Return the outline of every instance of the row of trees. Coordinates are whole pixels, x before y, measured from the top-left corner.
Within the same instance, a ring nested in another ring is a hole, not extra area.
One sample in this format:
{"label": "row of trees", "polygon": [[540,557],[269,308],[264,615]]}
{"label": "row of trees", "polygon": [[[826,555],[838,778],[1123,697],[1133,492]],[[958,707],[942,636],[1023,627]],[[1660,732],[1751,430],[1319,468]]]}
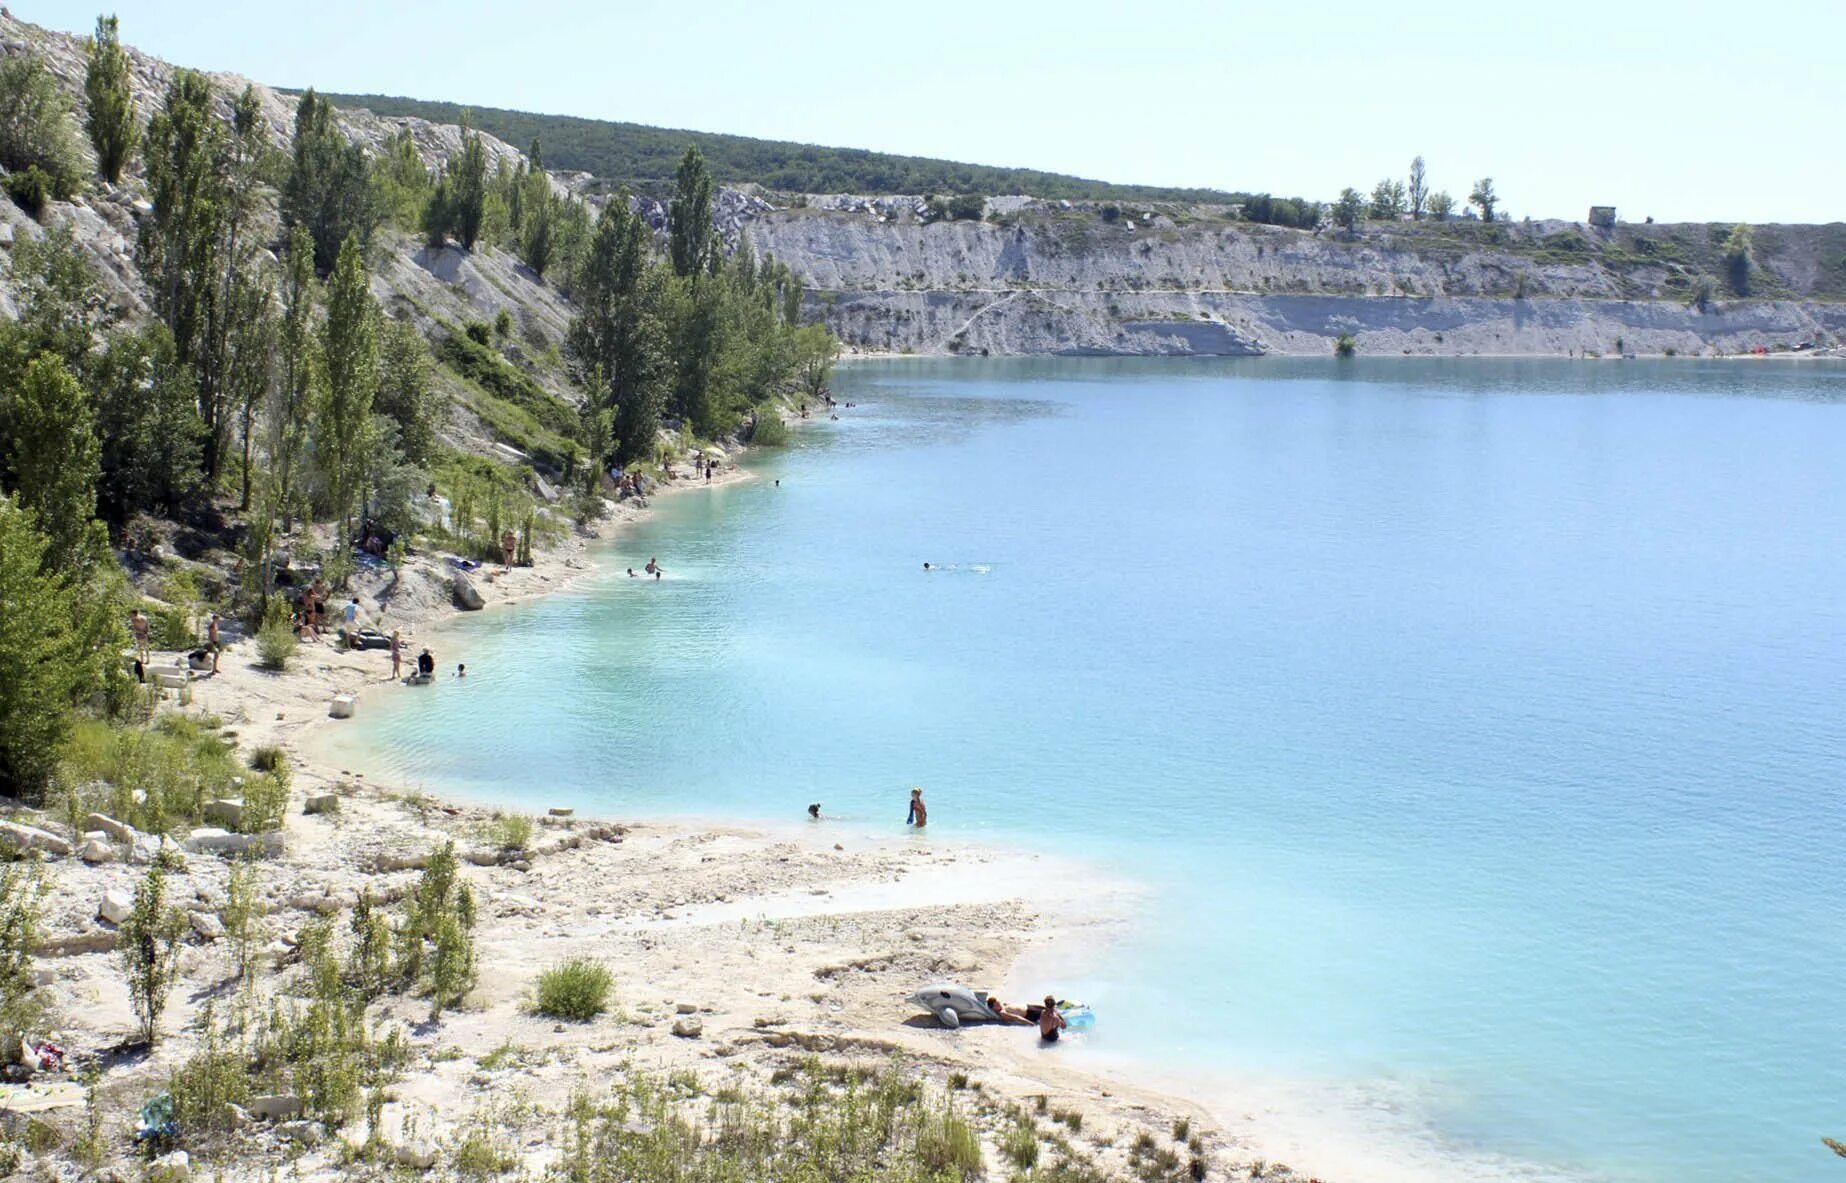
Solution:
{"label": "row of trees", "polygon": [[[1428,218],[1443,222],[1454,216],[1455,202],[1447,192],[1429,190],[1424,158],[1419,155],[1411,162],[1406,181],[1387,177],[1373,186],[1369,198],[1353,187],[1344,188],[1333,206],[1333,219],[1336,225],[1351,231],[1363,220],[1397,221],[1407,217],[1419,221]],[[1476,181],[1466,201],[1478,212],[1481,221],[1490,223],[1496,220],[1499,199],[1491,176]]]}

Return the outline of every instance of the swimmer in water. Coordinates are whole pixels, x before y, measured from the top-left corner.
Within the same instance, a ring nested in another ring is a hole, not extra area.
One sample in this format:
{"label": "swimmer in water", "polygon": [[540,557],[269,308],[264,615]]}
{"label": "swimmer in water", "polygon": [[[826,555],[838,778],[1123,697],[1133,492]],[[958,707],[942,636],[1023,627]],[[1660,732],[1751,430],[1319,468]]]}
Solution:
{"label": "swimmer in water", "polygon": [[821,816],[821,807],[820,803],[812,803],[807,808],[807,812],[810,818],[814,820],[820,820]]}
{"label": "swimmer in water", "polygon": [[931,565],[927,560],[922,564],[923,570],[927,571],[932,569]]}

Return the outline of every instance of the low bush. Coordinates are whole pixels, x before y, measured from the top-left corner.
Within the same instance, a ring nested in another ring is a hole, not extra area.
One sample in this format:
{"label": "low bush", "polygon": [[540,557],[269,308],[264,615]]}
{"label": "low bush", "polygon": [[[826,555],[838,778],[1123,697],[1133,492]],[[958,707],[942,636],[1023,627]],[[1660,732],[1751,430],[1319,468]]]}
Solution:
{"label": "low bush", "polygon": [[752,446],[763,446],[767,447],[786,446],[790,440],[790,431],[786,424],[773,408],[764,408],[757,412],[749,441]]}
{"label": "low bush", "polygon": [[250,778],[246,781],[242,811],[239,823],[240,831],[251,834],[268,833],[282,828],[286,813],[289,794],[289,777],[285,768],[278,768],[274,771]]}
{"label": "low bush", "polygon": [[274,672],[285,671],[297,648],[297,636],[287,621],[267,621],[260,629],[256,637],[259,667]]}
{"label": "low bush", "polygon": [[539,977],[534,1009],[538,1014],[577,1021],[588,1021],[605,1012],[614,977],[605,965],[589,957],[577,957],[543,971]]}
{"label": "low bush", "polygon": [[1357,342],[1353,337],[1347,334],[1342,334],[1336,341],[1333,348],[1336,356],[1344,358],[1355,356],[1357,349]]}
{"label": "low bush", "polygon": [[260,745],[252,751],[249,758],[250,767],[255,770],[265,772],[273,772],[283,767],[286,758],[282,749],[276,745]]}
{"label": "low bush", "polygon": [[523,854],[529,851],[535,830],[531,817],[519,814],[503,814],[494,818],[488,825],[488,838],[499,849],[506,852]]}
{"label": "low bush", "polygon": [[980,1177],[984,1172],[981,1144],[974,1128],[962,1117],[949,1109],[924,1117],[916,1133],[915,1150],[918,1161],[933,1174],[970,1180]]}

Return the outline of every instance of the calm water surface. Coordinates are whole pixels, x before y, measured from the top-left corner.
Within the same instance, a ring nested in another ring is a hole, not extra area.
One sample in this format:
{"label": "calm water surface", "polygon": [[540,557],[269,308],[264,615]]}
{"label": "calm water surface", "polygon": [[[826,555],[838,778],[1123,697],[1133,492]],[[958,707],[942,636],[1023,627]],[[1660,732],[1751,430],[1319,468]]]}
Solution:
{"label": "calm water surface", "polygon": [[[1846,738],[1846,369],[1822,365],[1259,359],[1246,361],[903,362],[843,369],[836,393],[859,404],[759,465],[759,482],[679,499],[616,548],[622,566],[659,554],[668,580],[609,580],[451,633],[472,677],[425,694],[382,695],[337,742],[387,750],[366,765],[438,787],[538,808],[562,802],[609,813],[795,818],[807,802],[897,831],[908,784],[927,785],[934,831],[1029,842],[1092,856],[1151,884],[1157,907],[1072,985],[1100,1003],[1096,1048],[1181,1067],[1232,1066],[1361,1098],[1457,1162],[1506,1161],[1510,1171],[1623,1182],[1839,1179],[1820,1134],[1846,1134]],[[1215,1018],[1202,1029],[1179,1016],[1202,1006]]]}

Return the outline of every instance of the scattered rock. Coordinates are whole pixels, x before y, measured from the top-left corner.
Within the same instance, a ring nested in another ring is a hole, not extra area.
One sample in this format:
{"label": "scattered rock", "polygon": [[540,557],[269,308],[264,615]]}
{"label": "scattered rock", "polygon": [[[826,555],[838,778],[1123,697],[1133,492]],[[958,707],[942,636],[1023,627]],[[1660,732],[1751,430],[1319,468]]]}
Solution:
{"label": "scattered rock", "polygon": [[337,794],[329,793],[314,796],[307,798],[304,805],[304,812],[310,815],[334,813],[339,810],[339,798]]}
{"label": "scattered rock", "polygon": [[253,1115],[245,1108],[236,1104],[227,1102],[225,1106],[225,1115],[227,1124],[232,1128],[237,1129],[245,1128],[253,1123]]}
{"label": "scattered rock", "polygon": [[696,1013],[699,1009],[694,1003],[677,1003],[675,1009],[676,1013],[682,1015],[687,1015]]}
{"label": "scattered rock", "polygon": [[201,813],[204,820],[227,830],[236,831],[241,826],[244,809],[243,801],[228,799],[220,799],[206,802]]}
{"label": "scattered rock", "polygon": [[90,929],[74,934],[42,940],[35,951],[41,956],[78,956],[92,953],[113,951],[119,940],[118,933],[112,929]]}
{"label": "scattered rock", "polygon": [[68,856],[73,850],[70,842],[45,830],[9,821],[0,821],[0,844],[9,845],[17,850],[37,850],[60,856]]}
{"label": "scattered rock", "polygon": [[86,841],[81,849],[80,856],[84,862],[92,864],[100,864],[114,861],[117,856],[115,849],[106,841],[93,838]]}
{"label": "scattered rock", "polygon": [[352,718],[356,707],[356,699],[350,695],[337,695],[331,701],[329,711],[330,717],[340,719]]}
{"label": "scattered rock", "polygon": [[429,1170],[434,1166],[437,1156],[436,1148],[430,1143],[418,1141],[399,1145],[393,1150],[393,1157],[396,1163],[419,1170]]}
{"label": "scattered rock", "polygon": [[574,816],[574,808],[568,807],[551,807],[548,811],[548,815],[552,817],[565,818]]}
{"label": "scattered rock", "polygon": [[199,936],[208,941],[216,941],[224,935],[226,929],[217,915],[206,911],[192,911],[188,916],[191,927]]}
{"label": "scattered rock", "polygon": [[132,894],[124,890],[112,889],[104,892],[97,913],[100,918],[112,924],[119,924],[126,920],[132,911],[134,901]]}
{"label": "scattered rock", "polygon": [[701,1038],[703,1031],[702,1022],[695,1018],[677,1020],[673,1023],[671,1031],[674,1036],[691,1039]]}
{"label": "scattered rock", "polygon": [[285,1140],[295,1142],[305,1146],[316,1146],[323,1140],[324,1130],[320,1123],[312,1121],[298,1120],[282,1123],[276,1127],[276,1133]]}
{"label": "scattered rock", "polygon": [[238,834],[214,827],[203,827],[191,831],[185,843],[185,849],[192,852],[240,855],[247,853],[279,854],[284,849],[284,835],[280,830],[261,834]]}
{"label": "scattered rock", "polygon": [[483,609],[485,605],[483,597],[468,576],[460,572],[456,572],[451,577],[453,601],[458,608],[467,611],[477,611]]}
{"label": "scattered rock", "polygon": [[83,826],[86,831],[99,831],[104,833],[113,841],[125,844],[133,844],[139,836],[135,828],[99,813],[91,813],[84,819]]}
{"label": "scattered rock", "polygon": [[263,1120],[285,1120],[295,1118],[301,1113],[302,1105],[300,1098],[291,1094],[272,1094],[254,1097],[246,1108],[253,1117]]}
{"label": "scattered rock", "polygon": [[177,1150],[150,1162],[145,1177],[147,1183],[183,1183],[190,1178],[190,1156],[185,1150]]}

